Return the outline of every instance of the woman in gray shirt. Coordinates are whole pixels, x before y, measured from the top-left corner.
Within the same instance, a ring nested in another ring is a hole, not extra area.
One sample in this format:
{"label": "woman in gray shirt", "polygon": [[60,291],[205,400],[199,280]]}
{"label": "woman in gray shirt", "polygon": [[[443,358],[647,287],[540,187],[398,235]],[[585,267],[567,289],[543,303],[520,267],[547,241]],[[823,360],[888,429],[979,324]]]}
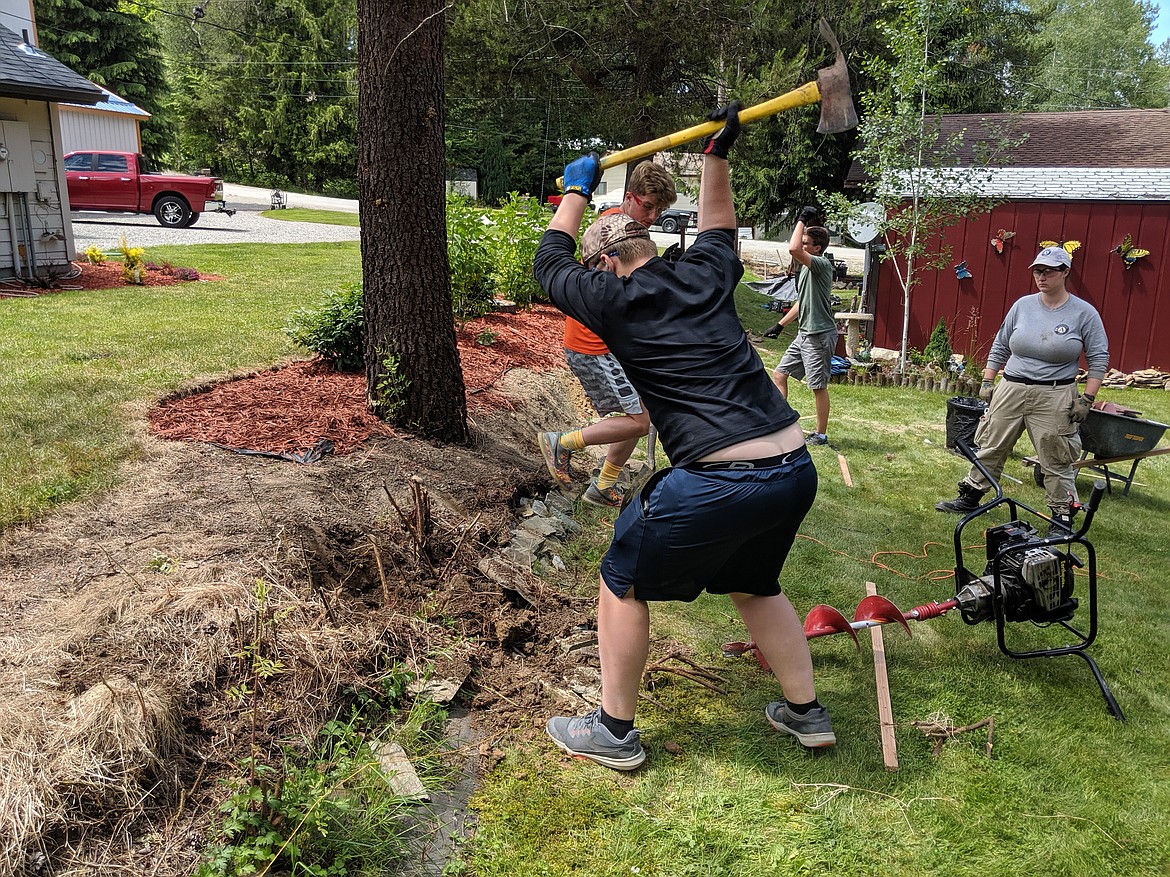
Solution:
{"label": "woman in gray shirt", "polygon": [[[1076,497],[1074,463],[1082,454],[1078,425],[1086,419],[1108,367],[1108,342],[1099,313],[1089,304],[1065,288],[1072,257],[1061,246],[1043,248],[1030,267],[1039,292],[1020,298],[1010,309],[993,342],[983,376],[980,397],[990,404],[975,434],[979,459],[997,480],[1022,431],[1028,431],[1044,475],[1046,494],[1055,527],[1070,531]],[[990,484],[975,466],[958,485],[959,493],[956,499],[937,503],[937,510],[965,514],[977,509]],[[1083,353],[1088,368],[1085,392],[1078,393],[1076,379]],[[1002,368],[1005,379],[996,386],[993,379]]]}

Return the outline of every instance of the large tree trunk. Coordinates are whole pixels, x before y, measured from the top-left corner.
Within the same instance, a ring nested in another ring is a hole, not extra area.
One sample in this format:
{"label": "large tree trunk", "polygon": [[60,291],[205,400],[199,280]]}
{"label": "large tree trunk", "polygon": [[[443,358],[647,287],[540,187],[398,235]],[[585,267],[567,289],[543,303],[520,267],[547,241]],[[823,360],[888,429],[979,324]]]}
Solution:
{"label": "large tree trunk", "polygon": [[444,6],[437,0],[408,0],[391,4],[371,0],[358,0],[359,64],[358,169],[366,340],[365,353],[368,393],[372,409],[394,425],[443,441],[468,441],[465,391],[455,337],[445,225],[444,92],[443,88]]}

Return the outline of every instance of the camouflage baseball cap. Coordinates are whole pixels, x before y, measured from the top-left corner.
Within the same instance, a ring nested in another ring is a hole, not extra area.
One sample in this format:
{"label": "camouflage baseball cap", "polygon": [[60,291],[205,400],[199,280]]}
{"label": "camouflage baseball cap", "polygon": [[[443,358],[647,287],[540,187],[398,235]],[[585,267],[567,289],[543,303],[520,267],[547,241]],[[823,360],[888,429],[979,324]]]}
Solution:
{"label": "camouflage baseball cap", "polygon": [[582,261],[587,266],[600,254],[622,241],[639,238],[650,238],[650,232],[645,226],[622,213],[604,215],[594,222],[585,232],[582,239]]}

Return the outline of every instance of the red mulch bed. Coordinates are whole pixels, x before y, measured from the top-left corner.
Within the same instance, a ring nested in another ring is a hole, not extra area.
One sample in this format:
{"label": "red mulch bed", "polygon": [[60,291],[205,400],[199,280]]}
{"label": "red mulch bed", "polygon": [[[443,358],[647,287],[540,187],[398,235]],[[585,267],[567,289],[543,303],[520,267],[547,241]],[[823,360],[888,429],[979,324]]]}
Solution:
{"label": "red mulch bed", "polygon": [[[93,264],[86,262],[75,263],[82,271],[81,277],[64,282],[70,288],[93,289],[108,289],[129,285],[123,278],[121,262],[109,262]],[[138,285],[153,287],[168,286],[191,281],[175,276],[175,272],[180,266],[169,268],[162,266],[154,269],[148,269],[144,272],[143,283]],[[197,280],[223,280],[224,276],[200,273]]]}
{"label": "red mulch bed", "polygon": [[[368,412],[364,374],[336,372],[321,360],[312,360],[223,383],[209,390],[163,402],[149,416],[151,431],[167,439],[210,442],[232,448],[298,457],[326,440],[332,442],[335,455],[352,451],[373,434],[394,435],[392,428]],[[512,367],[540,371],[563,366],[563,314],[550,306],[540,306],[513,314],[492,314],[460,326],[456,335],[470,411],[483,412],[515,407],[513,401],[492,389]],[[475,340],[489,332],[495,335],[490,345]]]}
{"label": "red mulch bed", "polygon": [[[131,285],[124,279],[122,271],[124,265],[119,261],[109,261],[99,264],[93,264],[83,260],[73,262],[70,271],[77,269],[81,272],[77,277],[62,276],[55,280],[52,288],[42,288],[25,284],[15,289],[21,289],[21,294],[40,294],[76,290],[96,290],[113,289]],[[143,281],[139,286],[159,287],[197,281],[184,280],[174,274],[180,266],[170,268],[160,267],[153,269],[148,269],[144,272]],[[219,275],[199,273],[198,280],[212,281],[225,279]]]}

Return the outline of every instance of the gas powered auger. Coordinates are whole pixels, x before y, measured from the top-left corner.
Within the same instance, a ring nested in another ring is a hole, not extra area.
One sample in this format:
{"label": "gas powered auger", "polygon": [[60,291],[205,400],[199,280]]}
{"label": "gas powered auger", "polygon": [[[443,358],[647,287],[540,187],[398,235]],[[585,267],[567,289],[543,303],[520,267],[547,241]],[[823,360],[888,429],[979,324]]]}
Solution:
{"label": "gas powered auger", "polygon": [[[1033,526],[1021,519],[1021,511],[1051,524],[1051,519],[1026,505],[1003,495],[1001,488],[965,441],[959,440],[956,448],[973,463],[994,487],[995,497],[961,519],[954,530],[956,594],[949,600],[922,605],[905,612],[883,596],[868,596],[857,606],[852,623],[833,606],[816,605],[803,622],[807,639],[845,632],[857,643],[857,630],[896,622],[910,635],[909,621],[926,621],[956,609],[967,624],[995,621],[999,650],[1014,659],[1075,655],[1085,660],[1101,690],[1110,713],[1121,722],[1125,717],[1094,659],[1086,651],[1097,635],[1097,599],[1095,549],[1085,537],[1106,488],[1105,481],[1096,481],[1079,530],[1043,538]],[[968,524],[1006,504],[1011,521],[985,530],[986,564],[982,575],[974,575],[963,562],[962,533]],[[1008,622],[1030,622],[1041,627],[1057,625],[1075,636],[1072,644],[1021,651],[1010,648],[1004,633]],[[1086,566],[1072,551],[1073,544],[1082,546],[1087,556],[1087,590],[1088,632],[1083,632],[1070,623],[1081,602],[1074,595],[1074,569]],[[733,655],[755,650],[757,659],[767,670],[767,664],[753,642],[724,644],[724,654]]]}

